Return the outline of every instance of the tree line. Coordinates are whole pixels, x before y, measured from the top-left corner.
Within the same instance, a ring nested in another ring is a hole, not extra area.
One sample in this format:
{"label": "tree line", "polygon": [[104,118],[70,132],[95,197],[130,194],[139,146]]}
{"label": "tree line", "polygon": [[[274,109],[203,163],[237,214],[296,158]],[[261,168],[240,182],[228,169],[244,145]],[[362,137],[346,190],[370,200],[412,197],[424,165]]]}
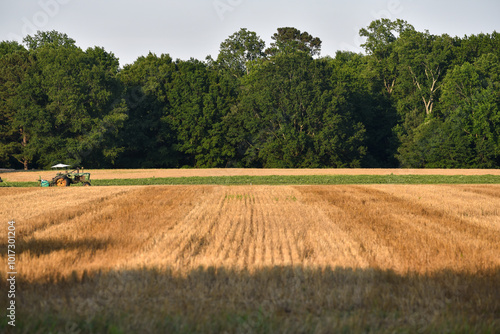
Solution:
{"label": "tree line", "polygon": [[278,28],[269,46],[254,32],[243,28],[223,41],[217,58],[174,60],[168,54],[156,55],[151,53],[122,68],[114,54],[100,47],[80,49],[70,37],[57,31],[41,32],[25,38],[22,44],[12,41],[0,42],[0,165],[16,168],[45,168],[59,161],[94,168],[264,167],[276,168],[371,167],[452,168],[500,168],[500,37],[498,33],[454,37],[421,32],[405,21],[384,19],[374,21],[359,32],[365,39],[365,54],[338,51],[334,57],[320,57],[322,40],[295,28]]}

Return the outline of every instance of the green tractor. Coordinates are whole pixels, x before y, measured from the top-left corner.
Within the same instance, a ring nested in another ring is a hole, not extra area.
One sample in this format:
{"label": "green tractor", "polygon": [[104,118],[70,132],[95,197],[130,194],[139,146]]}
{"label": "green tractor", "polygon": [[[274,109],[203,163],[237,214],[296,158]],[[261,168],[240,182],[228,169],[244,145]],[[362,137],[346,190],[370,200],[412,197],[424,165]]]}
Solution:
{"label": "green tractor", "polygon": [[[90,173],[84,171],[83,167],[78,167],[72,171],[67,170],[64,172],[60,172],[50,181],[39,179],[40,185],[43,187],[57,186],[60,187],[67,187],[72,184],[76,184],[81,183],[85,186],[91,186],[90,179]],[[70,167],[70,165],[58,164],[51,167],[54,168],[65,168]]]}

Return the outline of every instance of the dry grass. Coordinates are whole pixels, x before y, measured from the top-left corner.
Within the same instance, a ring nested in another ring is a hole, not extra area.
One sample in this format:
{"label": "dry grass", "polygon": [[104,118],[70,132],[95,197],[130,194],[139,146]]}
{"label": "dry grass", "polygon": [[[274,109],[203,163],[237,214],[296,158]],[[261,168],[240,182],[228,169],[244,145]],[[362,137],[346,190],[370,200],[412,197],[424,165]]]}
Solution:
{"label": "dry grass", "polygon": [[[242,175],[257,176],[282,175],[388,175],[392,174],[397,175],[500,175],[500,169],[251,169],[233,168],[229,169],[221,168],[217,169],[126,169],[94,170],[90,169],[86,171],[91,173],[91,179],[128,179],[178,177],[188,177],[197,176],[201,177],[222,176],[238,176]],[[27,172],[20,172],[2,173],[2,178],[7,181],[14,182],[35,182],[40,176],[43,179],[50,179],[55,176],[56,172],[52,171],[29,171]]]}
{"label": "dry grass", "polygon": [[[41,189],[0,188],[0,220],[16,219],[19,280],[19,321],[23,332],[30,333],[55,328],[62,331],[79,330],[86,332],[318,332],[381,332],[410,331],[495,332],[500,330],[500,185],[429,186],[371,185],[367,186],[180,186]],[[5,239],[1,242],[1,268],[6,268]]]}

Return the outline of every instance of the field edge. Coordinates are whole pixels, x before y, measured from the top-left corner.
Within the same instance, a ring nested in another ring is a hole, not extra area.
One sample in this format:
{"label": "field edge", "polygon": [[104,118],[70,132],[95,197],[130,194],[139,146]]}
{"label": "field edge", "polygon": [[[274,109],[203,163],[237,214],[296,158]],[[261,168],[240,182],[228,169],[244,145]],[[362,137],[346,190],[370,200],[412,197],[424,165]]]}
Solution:
{"label": "field edge", "polygon": [[[208,176],[174,177],[156,178],[157,177],[143,178],[130,178],[98,179],[92,180],[92,185],[97,186],[122,186],[145,185],[331,185],[354,184],[500,184],[500,175],[417,175],[411,174],[409,175],[260,175]],[[0,187],[35,187],[39,186],[39,182],[11,182],[4,180],[4,182],[0,183]]]}

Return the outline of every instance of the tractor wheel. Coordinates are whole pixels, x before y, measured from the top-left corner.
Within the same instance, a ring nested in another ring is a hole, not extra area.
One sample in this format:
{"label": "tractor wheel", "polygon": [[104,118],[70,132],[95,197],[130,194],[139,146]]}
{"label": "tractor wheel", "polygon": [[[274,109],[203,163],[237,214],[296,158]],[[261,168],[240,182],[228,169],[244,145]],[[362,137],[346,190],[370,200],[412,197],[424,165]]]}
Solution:
{"label": "tractor wheel", "polygon": [[60,178],[56,180],[56,186],[61,187],[66,187],[70,186],[70,180],[68,178],[62,177],[64,178]]}
{"label": "tractor wheel", "polygon": [[85,187],[90,186],[91,186],[90,182],[85,182],[84,181],[83,186],[87,186]]}

